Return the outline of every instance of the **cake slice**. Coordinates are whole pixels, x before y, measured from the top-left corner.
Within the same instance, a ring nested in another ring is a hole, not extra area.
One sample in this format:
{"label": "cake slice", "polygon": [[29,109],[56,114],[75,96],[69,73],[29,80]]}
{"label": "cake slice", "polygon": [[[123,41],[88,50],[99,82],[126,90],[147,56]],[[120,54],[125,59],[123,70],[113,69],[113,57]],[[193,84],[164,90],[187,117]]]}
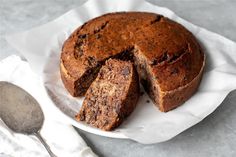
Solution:
{"label": "cake slice", "polygon": [[128,61],[124,61],[113,59],[109,59],[102,67],[99,72],[97,77],[86,92],[85,97],[80,112],[76,116],[77,121],[84,121],[89,124],[100,129],[108,131],[113,129],[120,125],[124,120],[128,116],[129,116],[134,109],[138,101],[139,95],[139,80],[136,71],[132,62]]}

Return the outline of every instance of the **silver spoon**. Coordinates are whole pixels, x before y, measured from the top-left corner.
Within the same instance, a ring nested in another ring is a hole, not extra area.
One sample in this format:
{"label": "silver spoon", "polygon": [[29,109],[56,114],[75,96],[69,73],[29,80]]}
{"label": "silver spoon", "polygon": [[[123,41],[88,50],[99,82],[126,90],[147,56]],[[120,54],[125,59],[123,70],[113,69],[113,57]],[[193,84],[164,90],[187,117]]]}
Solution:
{"label": "silver spoon", "polygon": [[11,83],[0,81],[0,117],[4,122],[12,131],[29,135],[35,135],[45,147],[51,157],[56,157],[56,156],[51,150],[49,146],[44,140],[40,134],[40,130],[42,127],[44,120],[44,116],[42,111],[38,103],[31,95],[21,88]]}

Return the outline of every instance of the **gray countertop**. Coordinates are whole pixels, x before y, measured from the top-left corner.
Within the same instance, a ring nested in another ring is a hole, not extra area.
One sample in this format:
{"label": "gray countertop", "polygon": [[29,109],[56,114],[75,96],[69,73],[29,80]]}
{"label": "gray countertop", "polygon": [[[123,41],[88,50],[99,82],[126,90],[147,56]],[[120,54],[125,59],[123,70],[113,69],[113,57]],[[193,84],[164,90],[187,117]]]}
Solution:
{"label": "gray countertop", "polygon": [[[227,97],[216,111],[199,123],[169,141],[157,144],[145,145],[129,140],[125,140],[108,138],[95,135],[77,129],[78,131],[84,138],[88,144],[99,156],[114,157],[140,157],[144,156],[153,157],[197,157],[195,156],[204,157],[204,156],[211,157],[224,157],[236,156],[236,91],[232,91]],[[39,1],[35,0],[0,0],[0,60],[12,54],[16,54],[18,53],[5,42],[4,35],[7,34],[22,31],[47,22],[54,19],[72,8],[85,2],[85,0],[81,1],[75,0],[43,0]],[[222,35],[236,42],[236,0],[164,0],[149,0],[151,3],[171,9],[181,17],[195,24]]]}

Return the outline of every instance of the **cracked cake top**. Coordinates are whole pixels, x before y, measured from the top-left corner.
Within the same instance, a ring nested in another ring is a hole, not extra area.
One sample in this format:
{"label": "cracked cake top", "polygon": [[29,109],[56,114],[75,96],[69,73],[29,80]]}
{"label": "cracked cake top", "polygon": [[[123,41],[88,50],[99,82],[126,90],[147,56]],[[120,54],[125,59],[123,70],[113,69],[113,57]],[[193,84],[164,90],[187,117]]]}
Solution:
{"label": "cracked cake top", "polygon": [[81,77],[91,69],[104,63],[107,59],[123,53],[130,53],[137,52],[141,53],[142,57],[145,61],[145,68],[148,68],[152,76],[159,84],[161,91],[170,91],[187,84],[195,78],[199,73],[203,65],[204,56],[198,43],[193,35],[185,28],[181,25],[167,18],[157,14],[144,12],[119,12],[117,13],[110,13],[91,20],[87,22],[77,29],[73,33],[64,44],[61,56],[61,61],[63,64],[63,69],[70,78],[76,80]]}

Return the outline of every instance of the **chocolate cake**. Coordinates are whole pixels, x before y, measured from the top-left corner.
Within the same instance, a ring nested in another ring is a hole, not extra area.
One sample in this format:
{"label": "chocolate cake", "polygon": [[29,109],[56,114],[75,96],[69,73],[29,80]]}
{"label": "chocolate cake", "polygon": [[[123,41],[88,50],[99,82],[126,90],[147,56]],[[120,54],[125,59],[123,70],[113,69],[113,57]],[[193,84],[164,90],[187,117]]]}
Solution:
{"label": "chocolate cake", "polygon": [[158,106],[161,111],[166,112],[177,107],[187,100],[196,91],[201,79],[205,62],[205,56],[194,36],[185,28],[181,25],[167,18],[157,14],[144,12],[120,12],[116,13],[110,13],[93,19],[87,22],[77,29],[72,34],[65,42],[62,49],[60,67],[62,80],[67,90],[74,96],[83,96],[91,84],[97,76],[99,70],[108,58],[115,58],[123,60],[129,60],[134,62],[136,68],[141,82],[147,92],[154,103]]}
{"label": "chocolate cake", "polygon": [[139,82],[137,73],[134,67],[133,63],[129,62],[112,59],[109,59],[103,67],[100,70],[95,80],[88,89],[85,95],[85,99],[83,103],[79,113],[75,118],[80,121],[85,121],[89,124],[101,129],[106,130],[111,130],[120,125],[123,120],[133,111],[137,103],[139,96]]}

